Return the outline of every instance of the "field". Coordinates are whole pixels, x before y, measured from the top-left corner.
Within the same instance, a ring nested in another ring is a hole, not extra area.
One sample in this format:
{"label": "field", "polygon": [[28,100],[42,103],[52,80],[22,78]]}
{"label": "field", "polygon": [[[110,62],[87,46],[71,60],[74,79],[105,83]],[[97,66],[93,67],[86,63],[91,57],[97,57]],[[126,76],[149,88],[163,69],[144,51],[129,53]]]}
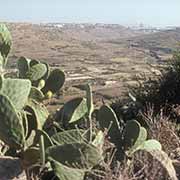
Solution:
{"label": "field", "polygon": [[144,180],[176,180],[180,178],[180,141],[179,136],[180,128],[179,124],[180,94],[180,53],[177,52],[180,40],[180,28],[166,29],[140,29],[125,27],[119,25],[95,24],[56,24],[7,23],[6,26],[0,23],[0,140],[0,154],[0,179],[26,179],[30,180],[38,179],[47,180],[52,179],[69,180],[73,179],[78,180]]}
{"label": "field", "polygon": [[[110,100],[119,97],[127,90],[127,86],[132,85],[136,85],[136,76],[141,75],[145,73],[148,76],[154,74],[159,66],[163,66],[172,55],[172,53],[178,46],[178,42],[180,39],[180,30],[153,32],[145,32],[138,30],[132,30],[122,26],[100,25],[84,25],[84,26],[69,24],[61,28],[55,27],[51,25],[47,25],[17,24],[10,24],[9,26],[12,33],[13,41],[13,49],[10,56],[11,64],[14,68],[17,57],[24,56],[45,61],[49,63],[53,67],[60,66],[65,72],[67,76],[66,84],[76,85],[85,82],[91,82],[96,100],[103,98]],[[81,93],[78,89],[69,87],[64,94],[68,97],[72,95]]]}

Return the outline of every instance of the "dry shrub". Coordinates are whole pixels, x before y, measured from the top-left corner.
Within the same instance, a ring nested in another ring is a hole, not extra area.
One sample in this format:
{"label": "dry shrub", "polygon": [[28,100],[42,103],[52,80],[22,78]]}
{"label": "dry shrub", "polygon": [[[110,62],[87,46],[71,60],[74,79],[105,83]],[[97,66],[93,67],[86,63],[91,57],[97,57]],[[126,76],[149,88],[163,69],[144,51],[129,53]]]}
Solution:
{"label": "dry shrub", "polygon": [[155,139],[158,140],[161,144],[163,149],[167,154],[171,154],[174,150],[180,147],[180,140],[178,136],[177,124],[171,121],[170,118],[165,115],[164,114],[162,109],[159,114],[154,115],[154,112],[153,107],[151,107],[149,106],[146,111],[142,114],[143,120],[147,123],[148,127],[148,132],[149,138]]}

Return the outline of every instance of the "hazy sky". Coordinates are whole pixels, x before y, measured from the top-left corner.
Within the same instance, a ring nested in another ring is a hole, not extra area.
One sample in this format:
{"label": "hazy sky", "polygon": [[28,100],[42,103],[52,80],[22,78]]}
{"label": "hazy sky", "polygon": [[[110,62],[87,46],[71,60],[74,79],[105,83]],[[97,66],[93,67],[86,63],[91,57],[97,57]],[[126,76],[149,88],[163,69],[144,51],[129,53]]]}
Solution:
{"label": "hazy sky", "polygon": [[139,23],[143,23],[147,25],[158,26],[162,26],[171,25],[180,26],[180,0],[0,0],[0,21],[13,21],[48,22],[74,22],[79,23],[83,22],[92,23],[114,23],[126,25],[133,25]]}

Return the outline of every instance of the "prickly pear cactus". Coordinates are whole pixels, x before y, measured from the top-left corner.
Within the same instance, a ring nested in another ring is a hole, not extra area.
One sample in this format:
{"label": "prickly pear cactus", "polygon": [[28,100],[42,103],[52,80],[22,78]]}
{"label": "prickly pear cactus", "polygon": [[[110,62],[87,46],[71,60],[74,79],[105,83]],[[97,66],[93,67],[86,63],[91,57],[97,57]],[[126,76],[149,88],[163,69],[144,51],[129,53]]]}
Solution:
{"label": "prickly pear cactus", "polygon": [[68,102],[64,105],[62,111],[63,117],[62,117],[65,122],[69,123],[73,123],[79,120],[87,114],[88,110],[86,100],[85,98],[75,98]]}
{"label": "prickly pear cactus", "polygon": [[64,72],[59,69],[54,69],[50,74],[47,80],[46,81],[45,87],[41,90],[45,93],[48,93],[46,92],[51,91],[52,93],[56,93],[60,90],[63,85],[65,81],[65,76]]}
{"label": "prickly pear cactus", "polygon": [[50,67],[48,63],[44,62],[41,63],[46,65],[46,67],[47,71],[43,78],[45,80],[47,80],[48,76],[49,78],[50,72]]}
{"label": "prickly pear cactus", "polygon": [[32,81],[33,82],[35,82],[42,79],[46,73],[47,72],[47,68],[45,64],[39,63],[40,64],[36,64],[31,67],[30,68],[28,72],[26,73],[26,77]]}
{"label": "prickly pear cactus", "polygon": [[135,144],[138,139],[138,138],[142,138],[138,136],[140,136],[141,126],[136,120],[130,120],[128,121],[127,121],[124,131],[124,145],[125,149],[127,149],[133,146],[134,144],[135,146]]}
{"label": "prickly pear cactus", "polygon": [[[101,155],[96,147],[92,145],[83,143],[75,143],[71,144],[66,144],[58,146],[53,146],[48,148],[46,152],[47,154],[50,158],[55,160],[64,165],[69,165],[67,166],[73,167],[73,165],[78,165],[79,168],[83,169],[87,169],[91,168],[100,163],[103,159],[102,155]],[[70,155],[71,153],[71,157]]]}
{"label": "prickly pear cactus", "polygon": [[40,90],[37,88],[32,86],[30,91],[29,98],[32,99],[36,100],[38,102],[42,102],[43,98],[44,100],[44,95],[41,90]]}
{"label": "prickly pear cactus", "polygon": [[69,167],[66,165],[64,165],[53,159],[49,157],[49,161],[51,162],[52,168],[56,175],[60,180],[84,180],[85,173],[86,171],[85,169],[81,169],[77,168]]}
{"label": "prickly pear cactus", "polygon": [[[32,112],[32,116],[31,118],[33,119],[29,120],[29,124],[30,122],[29,127],[34,127],[36,129],[42,129],[43,126],[47,119],[49,115],[48,111],[44,105],[35,101],[36,100],[29,100],[27,104],[27,110],[30,110],[31,114]],[[30,125],[32,123],[34,125]]]}
{"label": "prickly pear cactus", "polygon": [[162,146],[161,146],[160,142],[156,141],[158,140],[153,139],[149,139],[149,140],[144,141],[139,147],[138,149],[150,151],[155,150],[162,150]]}
{"label": "prickly pear cactus", "polygon": [[[143,143],[144,144],[146,142],[147,136],[147,132],[145,128],[144,127],[140,127],[139,135],[138,136],[136,140],[134,138],[134,144],[132,146],[128,146],[128,144],[126,144],[127,142],[125,142],[125,149],[127,150],[127,148],[131,148],[129,149],[127,154],[131,155],[141,147]],[[129,133],[131,133],[130,131]],[[124,140],[126,141],[126,139]]]}
{"label": "prickly pear cactus", "polygon": [[0,24],[0,53],[3,58],[0,60],[2,60],[4,61],[0,63],[3,65],[4,68],[7,62],[7,57],[10,51],[12,43],[12,38],[10,33],[8,29],[5,24]]}
{"label": "prickly pear cactus", "polygon": [[0,133],[0,139],[4,141],[5,143],[11,147],[17,148],[18,149],[23,148],[25,140],[24,133],[24,131],[22,119],[20,119],[10,99],[5,95],[0,94]]}
{"label": "prickly pear cactus", "polygon": [[52,136],[51,137],[52,141],[57,145],[71,144],[74,143],[83,143],[88,141],[88,134],[83,130],[71,129],[73,130],[69,130],[62,132],[57,133]]}
{"label": "prickly pear cactus", "polygon": [[108,136],[110,137],[110,141],[116,144],[118,144],[121,137],[121,130],[119,122],[114,111],[107,105],[103,105],[99,110],[97,118],[100,126],[102,130],[103,130],[107,129],[108,131]]}
{"label": "prickly pear cactus", "polygon": [[23,152],[21,159],[22,164],[24,168],[29,168],[33,165],[37,164],[40,160],[40,152],[38,147],[31,147],[29,148]]}
{"label": "prickly pear cactus", "polygon": [[5,95],[8,96],[8,97],[16,109],[17,113],[18,112],[25,106],[26,102],[27,102],[31,87],[31,82],[29,80],[21,79],[14,79],[6,78],[8,79],[3,79],[2,84],[2,88],[0,89],[0,93]]}
{"label": "prickly pear cactus", "polygon": [[18,59],[17,66],[19,73],[19,78],[26,78],[26,73],[29,71],[30,65],[29,65],[31,60],[24,57],[21,57]]}
{"label": "prickly pear cactus", "polygon": [[30,67],[33,67],[35,65],[40,63],[41,62],[35,59],[31,59],[30,64],[29,62]]}

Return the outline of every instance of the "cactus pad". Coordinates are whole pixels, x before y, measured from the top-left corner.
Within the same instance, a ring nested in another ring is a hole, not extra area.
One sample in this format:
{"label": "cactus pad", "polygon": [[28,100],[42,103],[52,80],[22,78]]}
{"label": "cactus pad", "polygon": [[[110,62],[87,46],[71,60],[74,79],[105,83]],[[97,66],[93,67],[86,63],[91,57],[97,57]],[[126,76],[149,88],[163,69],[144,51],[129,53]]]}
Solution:
{"label": "cactus pad", "polygon": [[29,98],[33,99],[39,102],[40,102],[44,99],[44,95],[41,90],[40,90],[37,88],[32,86],[31,89],[29,96]]}
{"label": "cactus pad", "polygon": [[118,142],[121,136],[121,132],[120,125],[117,118],[115,112],[111,109],[112,108],[106,105],[102,105],[98,113],[98,121],[100,126],[102,130],[108,129],[108,135],[110,138],[111,142],[115,143],[119,143]]}
{"label": "cactus pad", "polygon": [[47,68],[45,64],[39,63],[40,64],[36,64],[32,66],[26,74],[26,77],[32,81],[33,82],[35,82],[43,78],[43,77],[46,73],[47,72]]}
{"label": "cactus pad", "polygon": [[63,85],[65,81],[65,76],[64,72],[59,69],[54,69],[50,74],[47,80],[46,81],[45,87],[41,90],[45,93],[48,91],[52,91],[52,93],[56,93],[60,90]]}
{"label": "cactus pad", "polygon": [[24,57],[20,57],[18,60],[17,65],[17,67],[19,71],[19,77],[22,78],[26,78],[26,73],[28,72],[29,68],[29,64],[31,60]]}
{"label": "cactus pad", "polygon": [[4,95],[0,94],[0,133],[0,139],[1,139],[7,144],[11,147],[17,148],[18,149],[23,147],[25,138],[24,135],[24,130],[22,121],[18,116],[15,110],[13,105],[8,97]]}
{"label": "cactus pad", "polygon": [[[0,52],[4,59],[6,59],[10,51],[12,43],[12,38],[10,33],[8,29],[5,24],[0,24]],[[2,64],[4,65],[7,63],[5,62]]]}
{"label": "cactus pad", "polygon": [[85,169],[82,169],[69,167],[60,163],[55,160],[51,158],[48,159],[51,161],[51,162],[53,170],[58,178],[61,180],[84,180],[85,173]]}
{"label": "cactus pad", "polygon": [[135,120],[131,120],[127,121],[124,131],[124,145],[125,149],[127,149],[133,146],[133,144],[134,146],[137,140],[140,136],[140,132],[141,128],[140,124]]}
{"label": "cactus pad", "polygon": [[[33,122],[32,119],[28,122],[31,123],[36,124],[35,127],[35,129],[42,129],[43,126],[49,115],[49,114],[46,108],[43,104],[39,103],[34,100],[29,100],[27,105],[27,109],[30,109],[30,113],[31,111],[33,118]],[[29,127],[32,127],[30,124]]]}
{"label": "cactus pad", "polygon": [[73,123],[81,119],[81,118],[85,116],[88,111],[86,100],[85,98],[75,98],[68,102],[63,106],[63,120],[64,120],[69,123]]}
{"label": "cactus pad", "polygon": [[52,136],[51,137],[52,141],[57,145],[69,144],[76,143],[82,143],[87,141],[88,139],[88,134],[84,132],[86,131],[82,130],[72,129],[74,130],[70,130],[62,132],[57,133]]}
{"label": "cactus pad", "polygon": [[30,92],[31,86],[31,82],[29,80],[21,79],[14,79],[6,78],[8,79],[3,79],[2,88],[0,89],[0,93],[5,95],[8,96],[8,97],[18,112],[24,107],[26,103]]}
{"label": "cactus pad", "polygon": [[[100,163],[103,158],[101,154],[99,152],[97,148],[91,145],[83,143],[74,143],[72,144],[66,144],[57,146],[53,146],[48,148],[47,151],[48,156],[57,161],[65,165],[67,164],[72,167],[73,167],[73,164],[77,164],[79,167],[84,168],[91,168],[99,163]],[[71,157],[70,155],[71,153]]]}

